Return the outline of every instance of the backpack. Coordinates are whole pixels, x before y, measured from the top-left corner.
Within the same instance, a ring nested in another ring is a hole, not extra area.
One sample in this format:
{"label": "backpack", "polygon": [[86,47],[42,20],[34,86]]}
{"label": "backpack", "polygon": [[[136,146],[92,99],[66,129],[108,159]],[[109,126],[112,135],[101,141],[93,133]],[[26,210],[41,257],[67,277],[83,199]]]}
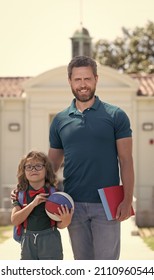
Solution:
{"label": "backpack", "polygon": [[[23,223],[17,226],[13,226],[13,239],[19,243],[21,243],[21,239],[22,235],[24,232],[24,227],[25,229],[27,225],[27,221],[26,219]],[[18,194],[18,200],[21,206],[21,208],[23,208],[27,205],[26,202],[27,204],[26,197],[26,191],[19,191]],[[49,193],[51,194],[56,191],[55,190],[55,189],[52,185],[49,189]],[[55,221],[51,220],[51,226],[55,225]]]}
{"label": "backpack", "polygon": [[[21,224],[13,227],[13,239],[18,242],[20,243],[21,242],[21,238],[24,231],[24,223]],[[21,206],[22,209],[24,206],[24,201],[26,198],[26,191],[19,191],[18,194],[18,200]]]}

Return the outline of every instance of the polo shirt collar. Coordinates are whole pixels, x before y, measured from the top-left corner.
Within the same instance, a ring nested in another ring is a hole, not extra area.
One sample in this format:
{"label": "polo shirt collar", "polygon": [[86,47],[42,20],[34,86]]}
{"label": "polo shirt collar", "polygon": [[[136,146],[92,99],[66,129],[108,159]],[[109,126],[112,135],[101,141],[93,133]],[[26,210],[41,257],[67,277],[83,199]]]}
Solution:
{"label": "polo shirt collar", "polygon": [[[72,114],[76,113],[77,110],[75,102],[76,99],[74,98],[70,106],[69,111],[69,115]],[[92,109],[97,110],[98,107],[101,101],[100,100],[98,96],[95,96],[95,100],[94,104],[89,108]]]}

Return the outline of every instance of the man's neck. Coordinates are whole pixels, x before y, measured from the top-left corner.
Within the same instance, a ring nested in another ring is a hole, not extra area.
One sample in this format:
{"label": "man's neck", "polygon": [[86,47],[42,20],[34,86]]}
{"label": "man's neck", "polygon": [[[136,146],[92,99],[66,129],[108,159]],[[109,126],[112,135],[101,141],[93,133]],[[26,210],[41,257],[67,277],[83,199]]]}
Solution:
{"label": "man's neck", "polygon": [[95,97],[92,98],[92,99],[86,102],[82,102],[78,100],[76,100],[76,107],[78,110],[78,111],[82,112],[87,109],[91,107],[93,106],[91,105],[93,105],[95,101]]}

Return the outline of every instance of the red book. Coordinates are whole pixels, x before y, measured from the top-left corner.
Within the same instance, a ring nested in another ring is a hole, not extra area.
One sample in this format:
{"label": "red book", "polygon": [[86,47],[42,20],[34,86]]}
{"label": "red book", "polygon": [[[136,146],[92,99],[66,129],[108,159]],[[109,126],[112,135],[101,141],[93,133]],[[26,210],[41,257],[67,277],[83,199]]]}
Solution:
{"label": "red book", "polygon": [[[123,200],[124,196],[124,192],[122,184],[117,186],[112,186],[99,189],[98,190],[100,197],[101,200],[104,207],[105,212],[108,220],[112,220],[115,219],[118,205],[119,205],[122,200]],[[134,212],[133,206],[131,209],[131,215],[132,215],[136,214]]]}

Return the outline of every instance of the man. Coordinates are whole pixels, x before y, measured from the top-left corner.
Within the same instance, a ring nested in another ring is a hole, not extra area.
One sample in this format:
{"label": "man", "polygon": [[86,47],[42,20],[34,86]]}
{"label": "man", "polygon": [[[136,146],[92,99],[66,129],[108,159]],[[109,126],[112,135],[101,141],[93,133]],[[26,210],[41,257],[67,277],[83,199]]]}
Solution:
{"label": "man", "polygon": [[[50,142],[49,157],[52,163],[54,169],[56,173],[64,161],[64,191],[71,195],[75,202],[75,209],[72,221],[68,228],[70,236],[74,257],[76,260],[109,259],[114,260],[119,259],[120,249],[120,222],[130,217],[133,193],[134,179],[132,152],[132,141],[130,123],[128,118],[124,111],[117,107],[101,101],[95,94],[96,87],[98,79],[96,62],[91,58],[83,56],[73,57],[68,66],[68,79],[72,92],[75,97],[70,107],[59,113],[55,117],[50,128]],[[98,194],[98,188],[107,187],[120,184],[120,174],[122,183],[124,186],[124,198],[117,210],[116,220],[108,221]]]}

